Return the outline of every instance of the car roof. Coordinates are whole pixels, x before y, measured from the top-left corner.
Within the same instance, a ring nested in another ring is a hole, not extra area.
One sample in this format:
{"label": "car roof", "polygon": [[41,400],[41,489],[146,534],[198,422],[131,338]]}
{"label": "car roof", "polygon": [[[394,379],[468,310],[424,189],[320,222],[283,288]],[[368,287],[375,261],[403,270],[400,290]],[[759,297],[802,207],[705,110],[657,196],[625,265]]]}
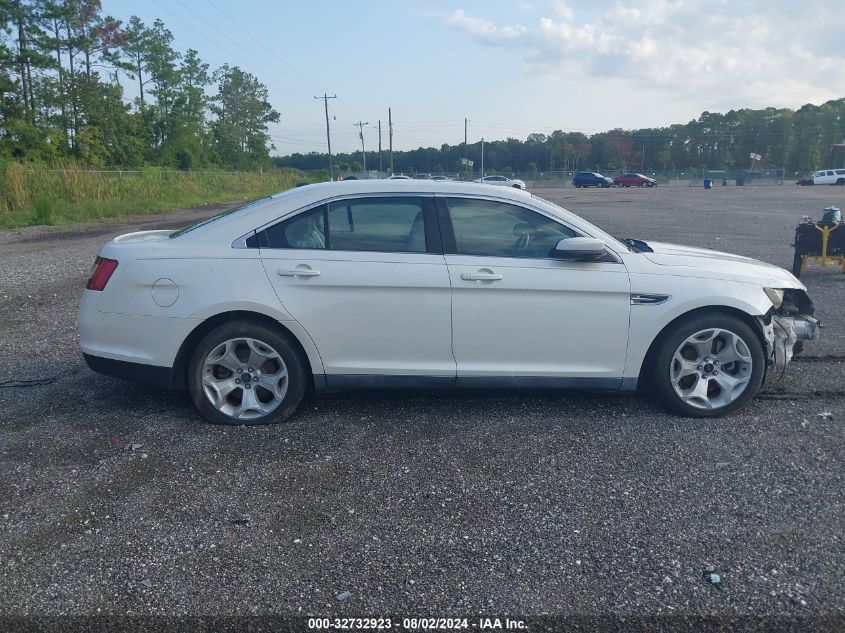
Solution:
{"label": "car roof", "polygon": [[246,217],[250,217],[250,222],[259,225],[272,220],[286,214],[333,198],[360,195],[386,194],[427,195],[472,195],[524,202],[531,194],[523,190],[473,182],[421,180],[413,179],[374,179],[372,180],[352,180],[318,183],[292,188],[246,205],[242,211],[231,213],[203,226],[199,226],[185,235],[199,236],[225,230],[229,226],[241,223]]}

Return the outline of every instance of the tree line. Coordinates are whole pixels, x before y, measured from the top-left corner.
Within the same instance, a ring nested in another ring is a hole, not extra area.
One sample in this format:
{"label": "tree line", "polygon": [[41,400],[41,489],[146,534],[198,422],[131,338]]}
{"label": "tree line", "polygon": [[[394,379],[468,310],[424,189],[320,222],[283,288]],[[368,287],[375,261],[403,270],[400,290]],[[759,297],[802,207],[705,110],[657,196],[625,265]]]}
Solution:
{"label": "tree line", "polygon": [[[724,114],[705,112],[691,122],[658,128],[616,129],[590,135],[579,132],[554,131],[549,134],[530,133],[524,141],[513,138],[486,142],[484,148],[484,172],[533,174],[550,171],[653,170],[739,169],[750,167],[750,153],[761,155],[763,164],[769,167],[786,168],[787,173],[812,171],[819,168],[845,165],[845,150],[833,148],[845,135],[845,98],[818,105],[807,104],[797,110],[778,108],[732,110]],[[394,172],[399,173],[458,173],[467,169],[460,163],[464,155],[475,162],[474,169],[479,171],[481,155],[480,142],[465,146],[461,144],[394,152]],[[274,158],[276,165],[307,170],[325,169],[328,157],[325,153],[314,152]],[[361,171],[361,152],[337,155],[335,160],[340,170]],[[394,138],[402,135],[399,128]]]}
{"label": "tree line", "polygon": [[[173,35],[159,18],[149,26],[133,15],[127,24],[103,14],[99,0],[0,0],[0,158],[48,162],[69,160],[89,166],[135,168],[149,164],[184,169],[211,168],[248,169],[270,164],[268,125],[281,117],[268,101],[268,89],[256,77],[238,67],[226,64],[212,71],[193,48],[182,53],[174,47]],[[127,98],[124,84],[132,87],[133,99]]]}

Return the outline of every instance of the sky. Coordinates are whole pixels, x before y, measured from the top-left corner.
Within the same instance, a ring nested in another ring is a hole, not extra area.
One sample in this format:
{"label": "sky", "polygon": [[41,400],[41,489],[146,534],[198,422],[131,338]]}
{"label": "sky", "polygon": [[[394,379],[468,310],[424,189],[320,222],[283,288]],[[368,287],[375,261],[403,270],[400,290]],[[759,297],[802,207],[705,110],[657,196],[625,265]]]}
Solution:
{"label": "sky", "polygon": [[134,14],[149,24],[160,17],[174,35],[174,47],[183,52],[193,47],[213,69],[229,62],[255,75],[268,87],[272,104],[282,117],[270,130],[276,154],[325,150],[325,115],[320,94],[338,95],[328,102],[334,152],[360,150],[357,121],[365,121],[364,138],[368,151],[378,147],[378,120],[382,122],[382,145],[388,147],[388,108],[392,108],[395,150],[463,143],[464,118],[468,118],[468,141],[523,138],[532,132],[548,133],[556,129],[589,133],[610,129],[661,126],[693,120],[703,111],[723,111],[744,107],[799,107],[845,96],[845,14],[833,0],[778,1],[662,0],[569,2],[560,0],[428,0],[424,3],[380,0],[304,2],[253,0],[102,0],[103,12],[125,22]]}

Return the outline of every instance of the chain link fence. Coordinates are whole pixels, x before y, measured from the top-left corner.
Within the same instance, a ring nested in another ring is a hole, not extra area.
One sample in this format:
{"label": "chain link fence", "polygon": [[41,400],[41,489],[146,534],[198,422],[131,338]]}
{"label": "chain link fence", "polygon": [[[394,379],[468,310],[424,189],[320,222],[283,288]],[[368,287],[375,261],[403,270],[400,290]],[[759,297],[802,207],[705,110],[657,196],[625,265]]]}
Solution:
{"label": "chain link fence", "polygon": [[[785,181],[785,168],[774,168],[756,167],[752,169],[731,168],[722,170],[699,169],[695,170],[647,170],[640,172],[632,170],[605,170],[596,173],[612,178],[628,173],[639,173],[657,180],[661,185],[703,187],[705,179],[710,181],[712,187],[727,186],[783,185]],[[522,180],[530,186],[535,183],[542,186],[570,186],[576,171],[566,170],[556,170],[540,172],[493,170],[485,170],[483,176],[499,175]],[[445,173],[406,173],[396,172],[396,175],[403,175],[416,179],[428,179],[434,176],[444,176],[455,181],[471,181],[480,179],[483,174],[479,171],[470,172],[462,171]],[[388,178],[390,174],[373,170],[366,173],[360,172],[338,172],[336,178],[370,179]]]}
{"label": "chain link fence", "polygon": [[[639,173],[657,180],[661,185],[680,186],[692,186],[703,187],[705,180],[709,180],[713,186],[783,185],[785,170],[781,168],[755,168],[754,170],[742,169],[709,170],[705,169],[693,170],[653,170],[637,171],[605,170],[597,173],[612,178],[628,173]],[[571,182],[577,171],[560,171],[544,172],[517,172],[512,176],[526,181],[547,184],[559,184],[563,186],[571,186]]]}

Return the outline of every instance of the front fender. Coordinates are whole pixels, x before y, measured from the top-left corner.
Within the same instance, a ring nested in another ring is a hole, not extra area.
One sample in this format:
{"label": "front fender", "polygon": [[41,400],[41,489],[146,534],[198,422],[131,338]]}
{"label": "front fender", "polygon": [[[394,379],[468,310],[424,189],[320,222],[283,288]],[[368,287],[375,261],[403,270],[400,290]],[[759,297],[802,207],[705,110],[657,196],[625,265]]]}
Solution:
{"label": "front fender", "polygon": [[624,377],[629,380],[638,378],[647,354],[653,342],[668,325],[683,315],[702,308],[723,309],[727,308],[738,311],[755,318],[764,316],[771,308],[772,304],[759,285],[721,280],[631,273],[632,294],[655,294],[668,295],[669,299],[659,304],[640,304],[631,306],[629,329],[629,344],[625,364]]}

